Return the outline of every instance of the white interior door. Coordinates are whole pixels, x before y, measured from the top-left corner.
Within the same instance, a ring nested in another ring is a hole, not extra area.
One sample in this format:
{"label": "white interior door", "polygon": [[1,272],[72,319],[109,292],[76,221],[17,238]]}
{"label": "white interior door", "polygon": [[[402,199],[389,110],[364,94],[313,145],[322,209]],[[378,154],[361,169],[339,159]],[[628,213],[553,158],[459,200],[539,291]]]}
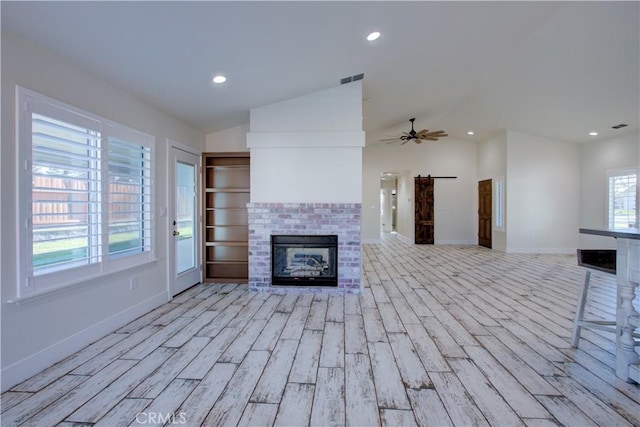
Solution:
{"label": "white interior door", "polygon": [[200,201],[199,168],[200,162],[200,156],[177,147],[173,145],[170,150],[169,162],[170,166],[170,195],[169,224],[170,240],[169,244],[170,290],[172,296],[176,295],[201,281],[201,252]]}

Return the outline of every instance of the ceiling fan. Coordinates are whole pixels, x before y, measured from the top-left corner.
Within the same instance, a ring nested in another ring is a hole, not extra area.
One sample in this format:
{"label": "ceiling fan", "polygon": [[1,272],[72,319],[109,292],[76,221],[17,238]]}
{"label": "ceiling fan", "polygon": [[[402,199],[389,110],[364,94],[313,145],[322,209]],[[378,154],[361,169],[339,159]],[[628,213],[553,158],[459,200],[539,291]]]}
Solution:
{"label": "ceiling fan", "polygon": [[445,132],[441,130],[437,131],[429,131],[426,129],[421,130],[417,132],[414,129],[414,124],[415,118],[410,118],[411,126],[411,132],[403,132],[400,136],[392,138],[383,139],[380,141],[391,143],[391,142],[402,141],[402,145],[411,140],[414,140],[418,144],[422,143],[422,141],[436,141],[440,138],[448,136]]}

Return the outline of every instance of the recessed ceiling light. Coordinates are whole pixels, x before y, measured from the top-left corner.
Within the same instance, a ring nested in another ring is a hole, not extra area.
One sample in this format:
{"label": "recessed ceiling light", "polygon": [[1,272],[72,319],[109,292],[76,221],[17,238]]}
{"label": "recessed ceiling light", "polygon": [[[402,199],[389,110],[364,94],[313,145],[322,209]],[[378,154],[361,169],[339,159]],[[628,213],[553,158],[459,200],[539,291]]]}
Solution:
{"label": "recessed ceiling light", "polygon": [[374,31],[367,36],[367,40],[370,41],[374,41],[378,39],[381,35],[381,33],[377,31]]}
{"label": "recessed ceiling light", "polygon": [[474,131],[468,131],[467,134],[470,135],[474,135]]}
{"label": "recessed ceiling light", "polygon": [[214,83],[219,84],[223,83],[226,81],[226,77],[222,75],[216,75],[212,80]]}
{"label": "recessed ceiling light", "polygon": [[590,134],[588,135],[593,136],[598,136],[598,132],[593,131],[588,133]]}

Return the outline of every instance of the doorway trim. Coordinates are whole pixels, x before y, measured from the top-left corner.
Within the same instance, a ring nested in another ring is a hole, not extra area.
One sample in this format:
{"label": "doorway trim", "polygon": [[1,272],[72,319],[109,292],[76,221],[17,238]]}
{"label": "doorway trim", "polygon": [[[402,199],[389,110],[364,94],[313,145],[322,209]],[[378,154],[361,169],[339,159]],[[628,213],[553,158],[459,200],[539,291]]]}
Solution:
{"label": "doorway trim", "polygon": [[380,184],[380,231],[384,233],[397,232],[397,196],[398,178],[396,173],[388,172],[381,173]]}

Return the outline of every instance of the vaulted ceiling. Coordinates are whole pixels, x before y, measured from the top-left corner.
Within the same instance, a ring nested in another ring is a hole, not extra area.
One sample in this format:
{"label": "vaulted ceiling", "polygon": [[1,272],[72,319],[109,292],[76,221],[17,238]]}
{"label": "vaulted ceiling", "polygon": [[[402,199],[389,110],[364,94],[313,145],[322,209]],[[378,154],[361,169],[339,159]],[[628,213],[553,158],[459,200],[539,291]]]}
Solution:
{"label": "vaulted ceiling", "polygon": [[[363,122],[369,145],[409,127],[408,119],[416,116],[416,128],[443,129],[456,138],[479,141],[507,128],[562,141],[583,142],[594,139],[587,133],[598,130],[600,139],[638,130],[640,98],[640,2],[290,2],[1,2],[3,34],[24,39],[54,53],[59,57],[210,133],[249,122],[249,109],[339,85],[341,78],[364,72]],[[210,81],[215,74],[225,74],[227,82],[218,86]],[[376,42],[367,42],[366,35],[375,30],[383,34]],[[610,128],[622,122],[630,126],[616,130]]]}

